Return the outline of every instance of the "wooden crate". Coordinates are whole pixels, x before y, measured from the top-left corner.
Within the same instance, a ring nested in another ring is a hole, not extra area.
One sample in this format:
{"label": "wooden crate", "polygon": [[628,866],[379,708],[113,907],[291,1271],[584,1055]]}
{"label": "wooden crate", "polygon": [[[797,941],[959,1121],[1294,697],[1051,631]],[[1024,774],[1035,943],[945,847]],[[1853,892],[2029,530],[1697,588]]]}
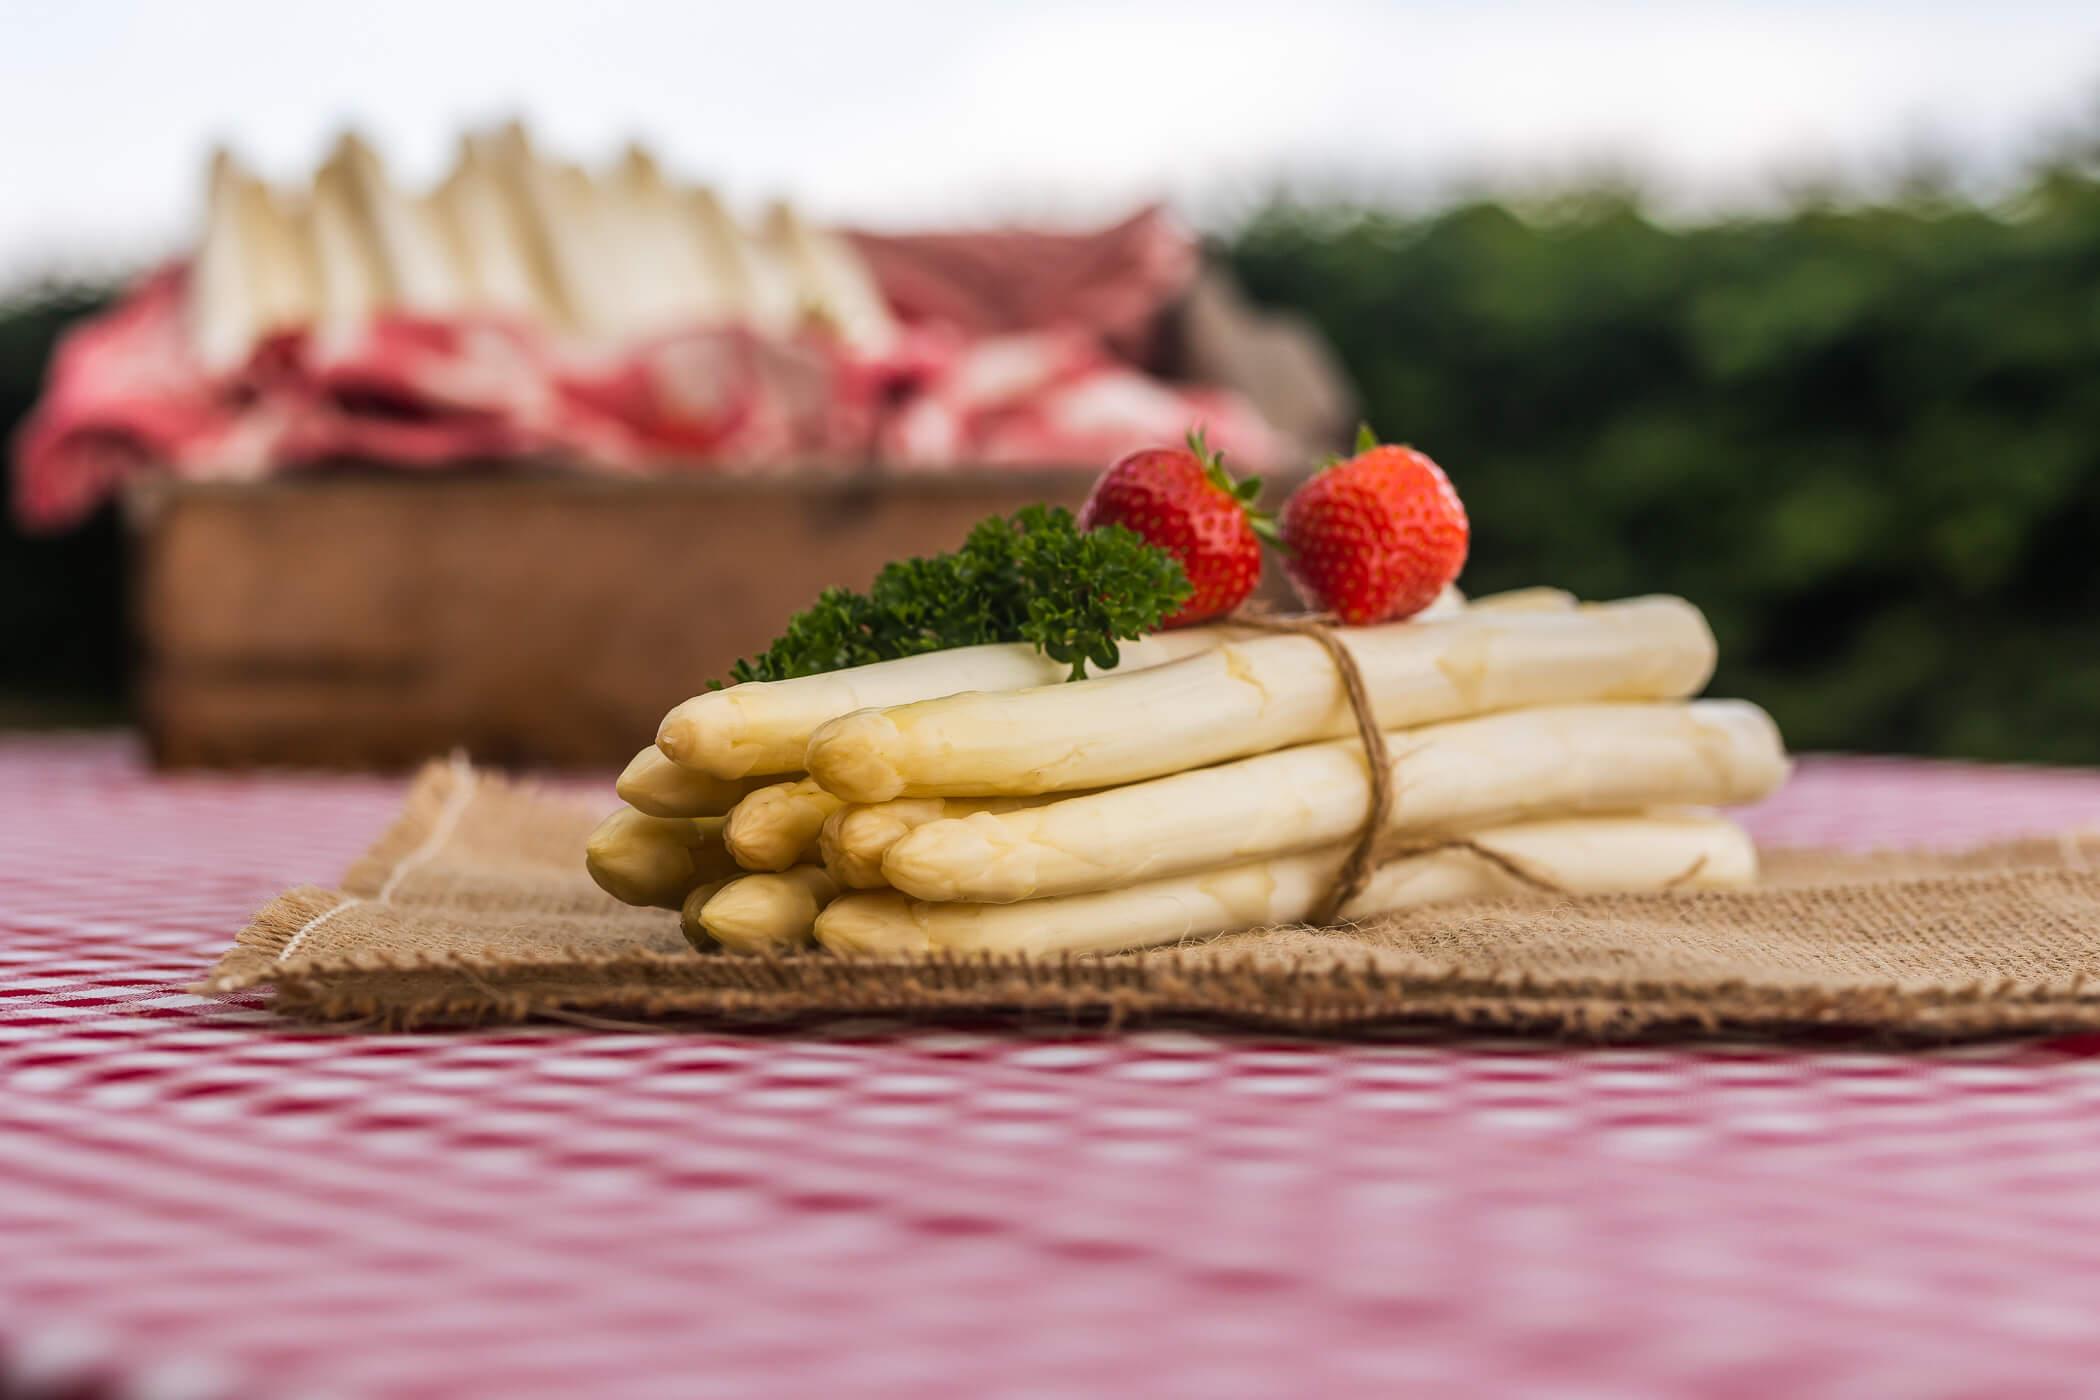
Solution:
{"label": "wooden crate", "polygon": [[977,519],[1039,501],[1077,505],[1091,473],[1002,471],[926,477],[615,480],[568,475],[351,475],[159,489],[133,502],[142,717],[155,757],[165,765],[398,768],[460,746],[477,760],[513,764],[617,766],[649,739],[665,710],[773,639],[786,618],[830,584],[863,587],[890,558],[953,548]]}

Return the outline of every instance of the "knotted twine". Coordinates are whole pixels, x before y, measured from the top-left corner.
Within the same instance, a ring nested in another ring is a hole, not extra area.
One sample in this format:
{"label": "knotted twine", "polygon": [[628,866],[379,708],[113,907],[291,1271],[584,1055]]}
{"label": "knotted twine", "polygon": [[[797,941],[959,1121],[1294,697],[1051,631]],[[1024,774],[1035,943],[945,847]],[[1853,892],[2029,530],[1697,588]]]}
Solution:
{"label": "knotted twine", "polygon": [[1397,793],[1392,773],[1393,761],[1360,666],[1335,629],[1339,620],[1325,613],[1282,615],[1251,606],[1226,619],[1227,623],[1259,631],[1304,636],[1316,641],[1329,656],[1341,681],[1365,755],[1370,791],[1365,811],[1347,855],[1328,891],[1307,920],[1318,927],[1336,923],[1342,909],[1363,892],[1376,870],[1387,861],[1454,849],[1469,851],[1522,883],[1558,895],[1567,891],[1529,871],[1501,853],[1466,838],[1447,838],[1388,846],[1383,839]]}

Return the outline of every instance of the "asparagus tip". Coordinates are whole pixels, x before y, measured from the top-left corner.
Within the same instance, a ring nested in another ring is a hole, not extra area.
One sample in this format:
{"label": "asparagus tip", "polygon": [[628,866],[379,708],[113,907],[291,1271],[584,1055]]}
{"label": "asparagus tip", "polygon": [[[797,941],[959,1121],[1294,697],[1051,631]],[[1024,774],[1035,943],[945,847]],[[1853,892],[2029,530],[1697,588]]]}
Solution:
{"label": "asparagus tip", "polygon": [[891,800],[903,792],[903,779],[885,755],[897,733],[895,722],[881,710],[865,709],[836,718],[817,729],[810,739],[805,759],[808,772],[827,791],[851,803],[866,804]]}

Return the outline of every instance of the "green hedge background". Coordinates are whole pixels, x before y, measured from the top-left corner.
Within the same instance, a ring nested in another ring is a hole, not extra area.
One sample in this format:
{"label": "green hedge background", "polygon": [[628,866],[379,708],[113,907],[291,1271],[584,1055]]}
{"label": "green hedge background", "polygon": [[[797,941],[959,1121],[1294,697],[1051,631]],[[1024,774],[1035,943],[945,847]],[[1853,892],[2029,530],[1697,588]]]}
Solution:
{"label": "green hedge background", "polygon": [[[1784,215],[1681,228],[1654,222],[1629,195],[1607,191],[1518,208],[1483,201],[1428,214],[1282,204],[1252,219],[1222,251],[1257,300],[1301,309],[1336,343],[1380,432],[1432,452],[1456,480],[1474,517],[1473,589],[1552,581],[1593,597],[1679,591],[1705,607],[1723,644],[1717,689],[1770,707],[1796,747],[2100,763],[2100,182],[2070,166],[2043,171],[2011,202],[1986,209],[1931,195],[1870,207],[1806,207]],[[115,531],[106,519],[74,537],[31,541],[0,532],[0,690],[19,712],[91,712],[118,704],[124,651]],[[0,426],[28,408],[54,331],[94,299],[72,290],[0,309]]]}
{"label": "green hedge background", "polygon": [[2100,182],[2056,169],[2001,211],[1944,205],[1803,210],[1789,217],[1676,230],[1659,227],[1621,196],[1569,201],[1529,219],[1489,203],[1424,217],[1298,208],[1272,209],[1236,238],[1229,257],[1257,299],[1303,309],[1338,347],[1381,434],[1420,446],[1446,466],[1468,504],[1475,533],[1467,580],[1475,590],[1550,581],[1591,597],[1678,591],[1706,609],[1722,645],[1716,692],[1754,698],[1772,711],[1795,747],[2100,763]]}

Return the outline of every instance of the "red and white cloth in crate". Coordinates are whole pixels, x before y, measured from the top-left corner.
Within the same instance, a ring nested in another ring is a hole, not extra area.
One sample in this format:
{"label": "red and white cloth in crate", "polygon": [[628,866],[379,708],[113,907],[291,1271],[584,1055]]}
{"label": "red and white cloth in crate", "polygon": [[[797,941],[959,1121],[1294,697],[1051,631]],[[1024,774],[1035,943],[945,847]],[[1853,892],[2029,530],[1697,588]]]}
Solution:
{"label": "red and white cloth in crate", "polygon": [[618,473],[882,464],[907,469],[1103,462],[1135,446],[1173,440],[1200,423],[1215,444],[1254,469],[1275,466],[1282,446],[1255,410],[1233,393],[1161,381],[1133,363],[1160,312],[1186,289],[1197,268],[1193,241],[1161,214],[1153,211],[1097,235],[859,236],[855,241],[902,327],[894,341],[872,354],[813,326],[786,338],[737,325],[700,326],[624,345],[584,344],[502,316],[380,314],[349,329],[291,331],[266,338],[236,370],[215,374],[200,361],[186,322],[186,265],[155,272],[114,310],[74,330],[55,357],[44,398],[16,444],[15,511],[29,525],[57,528],[78,519],[135,474],[239,480],[345,462],[415,469],[530,458]]}

